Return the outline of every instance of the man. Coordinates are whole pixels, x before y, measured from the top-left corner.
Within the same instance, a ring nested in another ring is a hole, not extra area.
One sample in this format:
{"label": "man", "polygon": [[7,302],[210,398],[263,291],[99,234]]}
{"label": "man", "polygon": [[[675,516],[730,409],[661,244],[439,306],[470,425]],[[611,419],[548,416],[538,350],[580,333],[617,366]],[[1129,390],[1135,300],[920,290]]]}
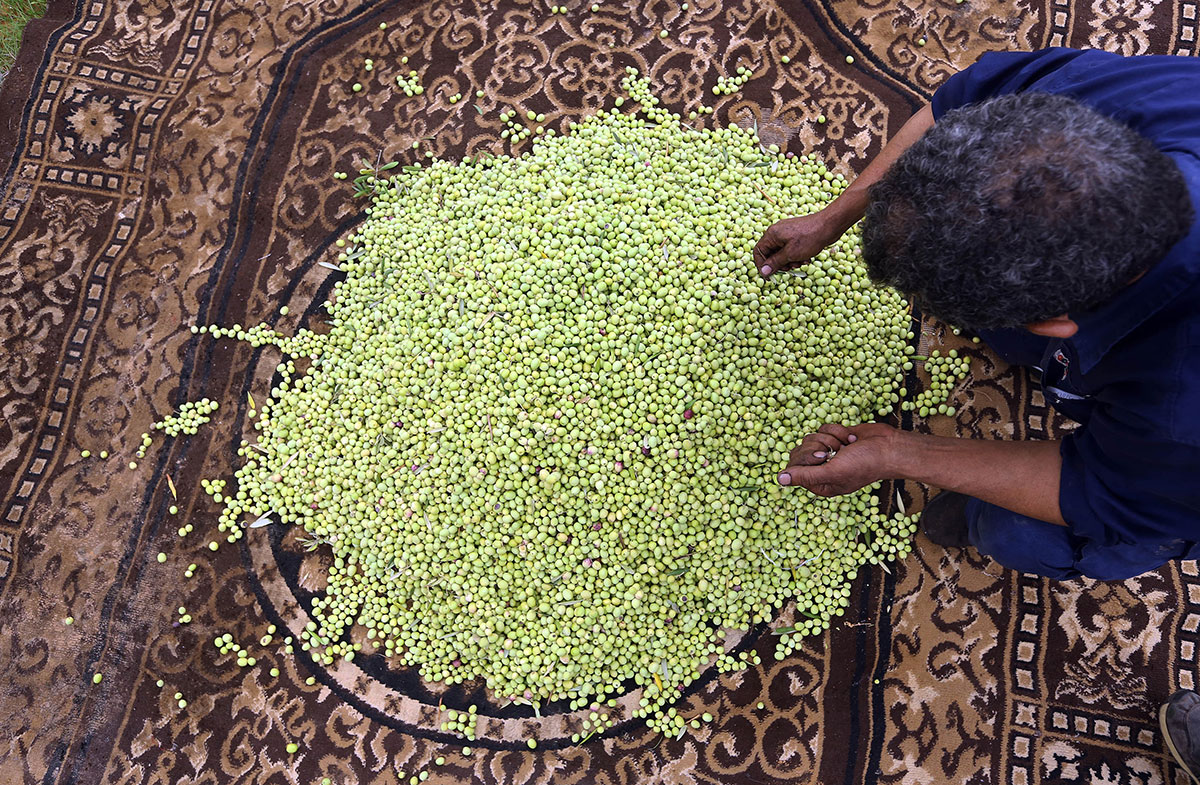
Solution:
{"label": "man", "polygon": [[[820,213],[784,220],[770,227],[753,252],[762,276],[804,263],[864,216],[863,254],[873,278],[911,295],[921,310],[978,334],[1007,361],[1035,368],[1049,402],[1082,425],[1076,432],[1058,441],[1016,442],[947,439],[904,432],[883,424],[827,425],[804,437],[778,481],[827,496],[848,493],[880,479],[910,479],[943,489],[923,514],[922,529],[942,546],[972,546],[1010,568],[1056,578],[1125,579],[1177,559],[1200,558],[1200,227],[1193,205],[1200,205],[1200,58],[1131,56],[1059,48],[1029,53],[992,53],[948,80],[838,199]],[[1200,695],[1181,690],[1159,713],[1171,752],[1200,784]]]}

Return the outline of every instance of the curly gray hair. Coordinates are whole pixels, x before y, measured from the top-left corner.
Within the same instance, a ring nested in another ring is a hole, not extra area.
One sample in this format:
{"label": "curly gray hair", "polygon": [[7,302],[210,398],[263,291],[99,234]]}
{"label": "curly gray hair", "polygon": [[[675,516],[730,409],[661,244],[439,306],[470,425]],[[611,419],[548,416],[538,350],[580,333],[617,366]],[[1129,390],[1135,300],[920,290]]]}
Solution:
{"label": "curly gray hair", "polygon": [[1189,230],[1194,214],[1186,184],[1177,166],[1147,138],[1071,98],[1033,92],[1002,96],[950,111],[906,152],[872,188],[863,231],[864,256],[872,278],[913,296],[919,308],[955,325],[970,328],[1012,327],[1098,306],[1155,263]]}

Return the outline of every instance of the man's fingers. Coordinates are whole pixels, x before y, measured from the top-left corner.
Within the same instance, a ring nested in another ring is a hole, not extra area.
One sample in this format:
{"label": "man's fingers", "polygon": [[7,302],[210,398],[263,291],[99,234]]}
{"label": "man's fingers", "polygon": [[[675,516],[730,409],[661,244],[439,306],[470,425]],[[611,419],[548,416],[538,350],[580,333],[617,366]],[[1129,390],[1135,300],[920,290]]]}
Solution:
{"label": "man's fingers", "polygon": [[759,271],[764,277],[768,277],[775,272],[785,267],[787,263],[786,245],[776,250],[770,255],[760,267]]}
{"label": "man's fingers", "polygon": [[769,228],[763,235],[754,247],[754,253],[761,257],[765,257],[777,250],[780,244],[771,228]]}
{"label": "man's fingers", "polygon": [[781,270],[797,268],[810,261],[811,257],[807,254],[806,250],[801,243],[794,240],[783,247],[776,255],[778,259],[773,262],[773,269],[777,271]]}
{"label": "man's fingers", "polygon": [[778,248],[766,259],[765,266],[770,272],[762,272],[766,276],[784,270],[790,269],[805,261],[806,257],[801,256],[794,241],[783,244]]}
{"label": "man's fingers", "polygon": [[849,428],[836,423],[826,423],[818,428],[819,433],[827,434],[836,438],[843,444],[850,444],[857,440],[857,436],[854,435]]}
{"label": "man's fingers", "polygon": [[761,241],[760,243],[753,248],[752,254],[753,262],[756,268],[761,272],[765,263],[766,257],[760,249]]}
{"label": "man's fingers", "polygon": [[788,466],[813,466],[823,464],[828,460],[829,455],[822,446],[804,445],[793,450],[789,459]]}
{"label": "man's fingers", "polygon": [[787,486],[797,486],[808,487],[813,479],[812,473],[819,470],[812,467],[804,466],[792,465],[783,470],[778,476],[778,481],[780,485]]}
{"label": "man's fingers", "polygon": [[759,273],[764,277],[768,277],[776,271],[777,267],[777,260],[779,256],[779,251],[761,257],[757,264]]}
{"label": "man's fingers", "polygon": [[788,244],[785,240],[781,239],[776,231],[777,224],[773,224],[764,234],[754,249],[754,258],[756,267],[762,276],[768,277],[786,263],[787,256],[784,252]]}
{"label": "man's fingers", "polygon": [[843,446],[841,442],[828,434],[810,433],[804,437],[800,445],[791,451],[788,465],[796,465],[809,466],[818,465],[828,460],[830,456]]}
{"label": "man's fingers", "polygon": [[805,437],[804,441],[813,441],[821,446],[814,449],[818,449],[824,448],[830,452],[836,452],[845,444],[837,438],[829,434],[817,432],[809,434]]}
{"label": "man's fingers", "polygon": [[802,487],[819,496],[829,496],[838,495],[836,487],[828,482],[829,468],[820,466],[798,466],[792,465],[779,474],[777,479],[780,485]]}
{"label": "man's fingers", "polygon": [[778,250],[781,245],[776,237],[772,226],[766,231],[753,250],[753,256],[754,262],[760,273],[766,276],[770,274],[768,258]]}

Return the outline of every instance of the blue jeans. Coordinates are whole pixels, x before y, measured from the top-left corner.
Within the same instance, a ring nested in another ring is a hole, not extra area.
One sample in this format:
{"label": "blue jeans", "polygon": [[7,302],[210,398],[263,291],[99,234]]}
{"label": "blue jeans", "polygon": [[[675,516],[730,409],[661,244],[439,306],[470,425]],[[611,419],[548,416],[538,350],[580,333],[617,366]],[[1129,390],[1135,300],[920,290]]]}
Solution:
{"label": "blue jeans", "polygon": [[981,553],[989,556],[1004,566],[1022,572],[1063,580],[1084,576],[1099,580],[1122,580],[1159,568],[1170,560],[1200,558],[1200,546],[1180,539],[1156,542],[1103,544],[1077,537],[1067,528],[1031,518],[973,498],[968,501],[966,512],[969,527],[968,540]]}

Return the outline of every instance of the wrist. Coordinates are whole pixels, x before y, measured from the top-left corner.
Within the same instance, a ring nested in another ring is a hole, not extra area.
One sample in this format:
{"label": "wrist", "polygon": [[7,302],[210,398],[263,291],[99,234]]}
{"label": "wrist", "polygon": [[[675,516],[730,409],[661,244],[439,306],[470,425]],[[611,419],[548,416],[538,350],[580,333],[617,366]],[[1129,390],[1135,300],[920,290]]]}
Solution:
{"label": "wrist", "polygon": [[890,436],[884,456],[883,467],[886,479],[918,480],[917,469],[921,465],[920,452],[924,443],[929,437],[907,431],[896,429]]}
{"label": "wrist", "polygon": [[849,185],[843,193],[822,211],[829,234],[835,240],[851,228],[864,215],[868,200],[866,186],[860,186],[856,181]]}

